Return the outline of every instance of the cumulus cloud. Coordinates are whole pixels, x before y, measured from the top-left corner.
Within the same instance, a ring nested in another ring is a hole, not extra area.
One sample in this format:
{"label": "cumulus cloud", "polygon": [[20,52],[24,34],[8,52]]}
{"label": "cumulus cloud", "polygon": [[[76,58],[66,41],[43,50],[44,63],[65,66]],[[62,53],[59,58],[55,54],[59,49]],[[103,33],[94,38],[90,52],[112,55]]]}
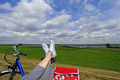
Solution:
{"label": "cumulus cloud", "polygon": [[[22,0],[22,1],[18,3],[18,5],[13,8],[13,12],[9,13],[8,15],[4,15],[0,16],[1,19],[0,19],[2,22],[2,24],[5,24],[4,27],[11,28],[12,26],[13,30],[20,31],[26,30],[31,31],[38,30],[36,29],[40,27],[37,25],[39,25],[46,21],[45,16],[46,18],[46,13],[52,10],[52,8],[43,1],[45,0],[34,0],[31,2],[26,1],[28,0]],[[5,7],[7,8],[6,5]]]}
{"label": "cumulus cloud", "polygon": [[86,4],[85,7],[86,10],[91,11],[96,10],[96,7],[90,4]]}
{"label": "cumulus cloud", "polygon": [[69,0],[69,2],[70,4],[77,3],[77,4],[81,2],[81,0]]}
{"label": "cumulus cloud", "polygon": [[10,5],[10,3],[4,3],[6,4],[1,4],[0,7],[0,9],[10,10],[14,10],[13,9]]}
{"label": "cumulus cloud", "polygon": [[64,14],[65,15],[61,15],[54,18],[50,20],[49,20],[45,23],[41,25],[41,26],[45,27],[49,29],[52,29],[50,28],[55,29],[65,28],[68,27],[64,25],[68,24],[68,22],[71,17],[70,15]]}
{"label": "cumulus cloud", "polygon": [[[26,0],[21,0],[15,7],[11,7],[9,3],[2,4],[0,5],[0,9],[7,10],[12,10],[12,12],[4,14],[1,13],[0,16],[0,27],[2,31],[2,34],[0,35],[1,37],[0,39],[4,38],[2,37],[6,37],[10,36],[9,37],[13,36],[13,37],[17,38],[17,35],[20,39],[22,35],[23,36],[27,35],[30,36],[36,35],[36,31],[38,31],[42,28],[41,27],[40,25],[44,23],[46,20],[46,13],[47,15],[50,11],[51,14],[52,10],[51,6],[50,6],[47,4],[46,4],[44,0],[34,0],[30,2],[29,2]],[[13,41],[17,39],[11,38],[14,39]]]}
{"label": "cumulus cloud", "polygon": [[[105,2],[104,0],[99,2],[99,7],[97,7],[90,3],[86,0],[83,2],[80,0],[70,0],[69,3],[70,4],[75,3],[73,2],[80,3],[82,4],[80,5],[84,8],[79,11],[79,13],[79,14],[76,13],[78,17],[79,18],[74,18],[74,15],[70,14],[71,13],[66,10],[68,9],[64,9],[60,11],[55,11],[57,10],[53,9],[55,3],[52,2],[54,2],[53,0],[51,1],[45,0],[47,1],[41,0],[30,0],[32,1],[26,0],[21,0],[21,1],[17,3],[17,5],[13,7],[8,3],[2,4],[0,5],[0,9],[5,10],[10,10],[10,12],[4,13],[0,13],[0,43],[18,43],[20,42],[28,44],[34,44],[38,43],[47,42],[51,39],[55,40],[56,43],[67,43],[65,44],[74,43],[72,44],[80,43],[78,44],[83,43],[87,44],[90,43],[109,43],[107,42],[114,43],[119,43],[120,39],[118,38],[120,34],[120,19],[116,18],[116,17],[115,15],[119,13],[118,8],[119,10],[119,1],[116,3],[115,4],[111,9],[103,11],[101,11],[101,4],[102,6]],[[112,19],[105,17],[109,20],[107,20],[106,21],[104,16],[108,16],[113,15],[111,18]],[[108,11],[107,15],[106,13],[105,15],[106,11]],[[80,17],[79,15],[84,15]],[[119,14],[117,17],[119,17],[120,17]],[[84,11],[82,12],[81,13],[80,11]],[[104,21],[102,20],[103,18],[104,20]]]}
{"label": "cumulus cloud", "polygon": [[119,25],[120,27],[119,20],[110,20],[112,21],[104,22],[94,22],[86,24],[85,24],[81,27],[83,28],[79,27],[78,33],[82,33],[83,37],[88,37],[93,39],[97,39],[101,40],[101,38],[104,39],[104,43],[108,41],[114,37],[114,36],[118,36],[119,30],[120,30]]}

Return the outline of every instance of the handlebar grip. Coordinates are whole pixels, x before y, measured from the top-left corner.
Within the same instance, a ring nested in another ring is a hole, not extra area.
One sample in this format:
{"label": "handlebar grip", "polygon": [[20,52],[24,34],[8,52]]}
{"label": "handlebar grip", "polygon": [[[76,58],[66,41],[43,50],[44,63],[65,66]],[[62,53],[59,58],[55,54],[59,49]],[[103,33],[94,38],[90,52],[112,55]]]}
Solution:
{"label": "handlebar grip", "polygon": [[19,53],[25,56],[28,54],[24,53],[21,52]]}
{"label": "handlebar grip", "polygon": [[20,45],[22,45],[22,43],[20,43],[15,46],[18,47]]}
{"label": "handlebar grip", "polygon": [[20,45],[22,45],[22,43],[17,44]]}

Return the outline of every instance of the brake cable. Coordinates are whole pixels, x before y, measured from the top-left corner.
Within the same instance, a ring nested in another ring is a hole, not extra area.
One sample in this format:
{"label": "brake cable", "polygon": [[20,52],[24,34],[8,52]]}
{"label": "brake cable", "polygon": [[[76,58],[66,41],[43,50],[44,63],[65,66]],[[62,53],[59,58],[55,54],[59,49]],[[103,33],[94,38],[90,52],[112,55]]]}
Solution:
{"label": "brake cable", "polygon": [[4,57],[5,60],[8,64],[13,65],[13,64],[8,61],[6,57],[7,54],[6,53],[9,52],[10,48],[11,49],[11,47],[7,49],[5,53]]}

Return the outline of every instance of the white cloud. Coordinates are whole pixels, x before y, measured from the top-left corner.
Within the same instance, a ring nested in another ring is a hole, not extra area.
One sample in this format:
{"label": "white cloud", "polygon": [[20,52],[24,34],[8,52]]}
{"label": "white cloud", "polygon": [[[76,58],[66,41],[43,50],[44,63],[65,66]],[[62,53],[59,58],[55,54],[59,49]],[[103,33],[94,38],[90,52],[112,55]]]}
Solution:
{"label": "white cloud", "polygon": [[69,4],[77,3],[77,4],[81,2],[81,0],[69,0]]}
{"label": "white cloud", "polygon": [[[53,7],[49,5],[46,3],[53,4],[53,1],[47,2],[47,3],[43,0],[33,0],[29,2],[27,1],[29,0],[21,0],[16,6],[12,7],[11,7],[9,3],[7,3],[0,5],[0,9],[11,10],[13,11],[5,14],[1,13],[0,14],[0,43],[16,43],[20,42],[25,43],[31,43],[35,44],[36,43],[47,42],[51,39],[55,40],[56,43],[87,43],[105,43],[109,42],[114,43],[119,43],[120,39],[119,40],[120,30],[120,20],[116,18],[112,18],[104,22],[100,20],[103,15],[106,16],[105,12],[100,12],[100,10],[98,9],[87,1],[88,0],[84,0],[84,4],[83,8],[86,10],[85,14],[88,14],[86,18],[86,16],[79,17],[75,20],[72,20],[73,18],[75,19],[74,16],[69,14],[66,9],[64,9],[61,11],[57,11],[56,15],[55,13],[54,12],[56,12],[55,9],[51,8]],[[116,3],[116,7],[115,5],[112,9],[110,9],[108,14],[113,15],[120,13],[115,11],[117,11],[119,7],[119,3]],[[76,1],[76,3],[83,2],[80,0],[70,0],[71,2],[72,3]],[[104,2],[102,2],[98,4],[100,5]],[[56,16],[52,16],[50,15],[55,15]],[[50,20],[48,17],[50,16]],[[118,15],[117,15],[118,17],[120,16]]]}
{"label": "white cloud", "polygon": [[[47,13],[52,11],[52,8],[43,1],[45,0],[34,0],[31,2],[26,1],[28,0],[22,0],[22,1],[18,3],[18,5],[13,8],[13,12],[12,12],[7,15],[1,15],[0,18],[1,18],[0,21],[2,21],[1,26],[3,26],[7,28],[14,28],[11,30],[15,30],[17,31],[22,30],[26,30],[30,31],[35,29],[36,30],[41,26],[38,26],[46,21],[46,15]],[[7,8],[6,5],[5,7]]]}
{"label": "white cloud", "polygon": [[10,3],[6,3],[4,4],[0,4],[0,9],[10,10],[14,10],[13,9],[10,5]]}
{"label": "white cloud", "polygon": [[[5,42],[4,41],[4,39],[7,39],[11,38],[11,43],[17,42],[17,40],[20,41],[24,40],[25,35],[27,37],[31,37],[32,39],[32,37],[37,35],[37,36],[39,35],[40,38],[40,36],[37,32],[38,30],[38,33],[41,28],[41,26],[40,25],[44,23],[47,19],[46,18],[47,15],[51,14],[52,10],[51,6],[47,5],[44,0],[34,0],[30,2],[29,2],[26,0],[21,0],[15,7],[11,7],[9,3],[7,3],[0,5],[0,9],[7,10],[12,10],[12,12],[4,14],[1,13],[0,16],[0,27],[2,31],[3,32],[0,32],[1,33],[0,38],[1,43],[9,43],[10,42],[6,42],[9,40],[5,40]],[[21,38],[19,39],[16,38]]]}
{"label": "white cloud", "polygon": [[119,16],[120,18],[120,13],[119,15],[120,11],[120,0],[100,0],[99,4],[99,8],[102,14],[102,17],[100,17],[106,20],[118,19]]}
{"label": "white cloud", "polygon": [[69,22],[68,25],[70,28],[74,28],[82,25],[86,23],[87,19],[85,18],[79,18],[81,19],[71,22]]}
{"label": "white cloud", "polygon": [[[83,37],[86,38],[86,37],[90,39],[101,40],[101,37],[104,41],[104,43],[108,43],[106,42],[110,40],[115,36],[119,36],[117,35],[120,34],[119,29],[120,31],[119,25],[120,27],[120,23],[119,22],[120,20],[112,20],[113,21],[103,22],[93,22],[82,25],[82,28],[80,25],[78,32],[78,33],[82,33]],[[117,41],[116,39],[116,43],[119,42],[119,37]]]}
{"label": "white cloud", "polygon": [[58,16],[52,19],[47,21],[47,22],[41,25],[44,27],[50,29],[56,29],[64,28],[68,27],[64,25],[68,24],[68,20],[72,17],[70,15],[64,14],[59,16]]}
{"label": "white cloud", "polygon": [[96,10],[96,7],[91,4],[86,3],[88,4],[85,5],[85,9],[89,11],[93,11]]}

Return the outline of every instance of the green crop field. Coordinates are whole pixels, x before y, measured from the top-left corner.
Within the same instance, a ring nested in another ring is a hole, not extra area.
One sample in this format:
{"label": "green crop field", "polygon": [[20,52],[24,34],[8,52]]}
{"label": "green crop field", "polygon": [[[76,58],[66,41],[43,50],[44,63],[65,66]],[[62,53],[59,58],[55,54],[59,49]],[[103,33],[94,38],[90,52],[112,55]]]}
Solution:
{"label": "green crop field", "polygon": [[[57,54],[56,61],[58,63],[64,64],[68,64],[77,66],[88,67],[93,68],[104,69],[114,71],[120,72],[120,48],[79,48],[75,47],[63,46],[57,46],[56,49]],[[23,51],[21,52],[27,53],[27,57],[38,59],[40,59],[45,56],[43,49],[40,47],[42,46],[36,45],[37,46],[33,45],[26,45],[28,46],[23,45],[22,47],[18,47]],[[8,45],[10,46],[5,45],[1,45],[0,48],[0,52],[3,53],[9,48],[12,46]],[[12,54],[13,52],[11,48],[10,51],[6,54]]]}

